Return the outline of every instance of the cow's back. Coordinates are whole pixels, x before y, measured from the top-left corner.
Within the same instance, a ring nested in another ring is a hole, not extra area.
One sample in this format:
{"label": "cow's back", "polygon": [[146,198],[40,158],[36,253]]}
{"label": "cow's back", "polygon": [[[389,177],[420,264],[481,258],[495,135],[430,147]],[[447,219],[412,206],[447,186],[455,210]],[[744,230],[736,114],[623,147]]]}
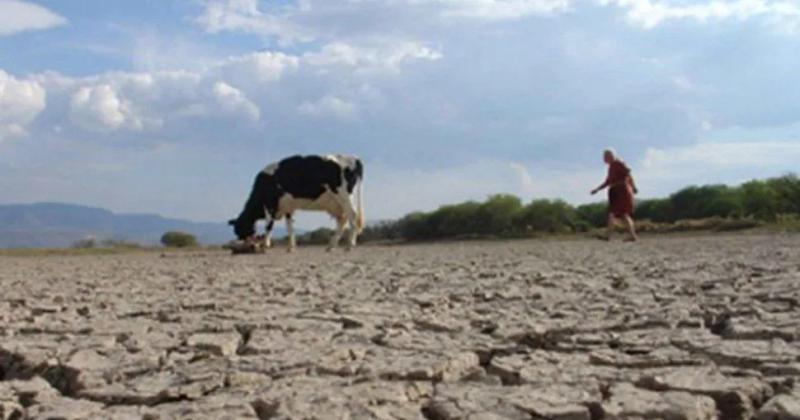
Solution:
{"label": "cow's back", "polygon": [[335,162],[318,156],[292,156],[281,161],[274,172],[275,179],[280,189],[296,198],[314,200],[320,197],[327,189],[336,190],[342,183],[341,167]]}

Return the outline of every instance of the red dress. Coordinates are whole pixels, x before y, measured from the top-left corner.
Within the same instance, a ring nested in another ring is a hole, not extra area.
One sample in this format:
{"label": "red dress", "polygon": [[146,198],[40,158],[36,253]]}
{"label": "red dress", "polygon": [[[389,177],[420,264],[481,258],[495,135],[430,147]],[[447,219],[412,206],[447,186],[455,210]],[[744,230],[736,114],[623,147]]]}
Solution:
{"label": "red dress", "polygon": [[606,182],[609,187],[608,191],[609,205],[609,213],[616,217],[632,216],[634,209],[634,199],[630,174],[630,170],[623,161],[616,160],[609,165],[608,174]]}

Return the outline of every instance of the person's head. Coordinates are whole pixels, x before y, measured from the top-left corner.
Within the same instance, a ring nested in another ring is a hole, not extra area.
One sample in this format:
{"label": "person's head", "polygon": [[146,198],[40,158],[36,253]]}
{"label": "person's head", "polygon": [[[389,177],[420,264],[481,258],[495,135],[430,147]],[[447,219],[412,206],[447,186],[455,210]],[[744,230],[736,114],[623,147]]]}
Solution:
{"label": "person's head", "polygon": [[616,154],[614,150],[610,148],[604,150],[603,155],[603,159],[606,164],[610,164],[616,160]]}

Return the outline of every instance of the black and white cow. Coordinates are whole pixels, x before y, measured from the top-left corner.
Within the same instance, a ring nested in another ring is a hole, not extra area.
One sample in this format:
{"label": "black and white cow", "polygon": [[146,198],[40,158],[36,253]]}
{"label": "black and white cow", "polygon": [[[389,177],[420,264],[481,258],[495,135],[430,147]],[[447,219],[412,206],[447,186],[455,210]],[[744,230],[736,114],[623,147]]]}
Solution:
{"label": "black and white cow", "polygon": [[[348,248],[355,246],[358,233],[362,231],[364,222],[363,199],[363,164],[356,156],[328,155],[325,156],[293,156],[269,165],[256,176],[252,190],[241,214],[229,222],[238,238],[242,240],[251,240],[255,235],[255,225],[258,219],[267,219],[266,246],[271,246],[271,233],[275,221],[285,217],[290,251],[296,247],[292,217],[296,210],[326,211],[337,221],[337,229],[329,244],[329,250],[336,247],[349,221],[350,227]],[[357,206],[353,201],[354,190],[357,197]]]}

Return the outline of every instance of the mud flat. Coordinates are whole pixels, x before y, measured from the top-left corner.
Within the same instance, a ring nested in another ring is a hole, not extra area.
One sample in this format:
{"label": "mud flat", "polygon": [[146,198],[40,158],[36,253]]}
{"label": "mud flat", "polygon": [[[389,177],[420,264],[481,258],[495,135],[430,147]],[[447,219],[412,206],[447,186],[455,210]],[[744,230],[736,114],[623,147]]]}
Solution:
{"label": "mud flat", "polygon": [[0,257],[0,419],[225,419],[653,419],[800,419],[800,236],[742,236],[648,238],[639,244],[568,241],[477,242],[387,247],[363,247],[349,253],[302,247],[292,255],[279,248],[260,255],[232,256],[225,252],[88,256]]}

